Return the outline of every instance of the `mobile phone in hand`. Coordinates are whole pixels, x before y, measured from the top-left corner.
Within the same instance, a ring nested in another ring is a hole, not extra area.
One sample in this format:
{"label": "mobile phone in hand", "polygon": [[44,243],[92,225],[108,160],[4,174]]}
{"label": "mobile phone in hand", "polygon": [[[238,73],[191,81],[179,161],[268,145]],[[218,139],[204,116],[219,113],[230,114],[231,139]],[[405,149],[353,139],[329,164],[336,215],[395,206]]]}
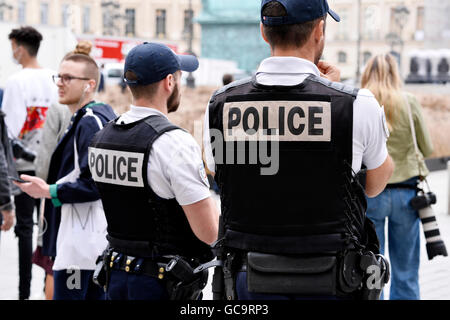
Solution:
{"label": "mobile phone in hand", "polygon": [[27,183],[30,181],[26,181],[18,177],[8,176],[9,179],[15,181],[19,183]]}

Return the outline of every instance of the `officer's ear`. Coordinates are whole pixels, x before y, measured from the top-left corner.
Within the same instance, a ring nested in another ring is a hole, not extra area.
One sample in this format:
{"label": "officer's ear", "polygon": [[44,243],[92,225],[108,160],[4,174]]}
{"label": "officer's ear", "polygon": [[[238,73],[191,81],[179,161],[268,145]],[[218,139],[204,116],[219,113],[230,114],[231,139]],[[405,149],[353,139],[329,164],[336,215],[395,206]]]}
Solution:
{"label": "officer's ear", "polygon": [[165,91],[170,92],[172,92],[171,91],[175,85],[175,83],[176,79],[175,79],[173,74],[169,74],[162,80],[162,84]]}
{"label": "officer's ear", "polygon": [[320,42],[324,38],[325,34],[325,21],[322,19],[320,19],[316,24],[313,30],[314,40],[315,38],[316,42]]}
{"label": "officer's ear", "polygon": [[261,35],[263,39],[266,43],[270,44],[264,32],[264,26],[261,22],[260,25],[260,29]]}

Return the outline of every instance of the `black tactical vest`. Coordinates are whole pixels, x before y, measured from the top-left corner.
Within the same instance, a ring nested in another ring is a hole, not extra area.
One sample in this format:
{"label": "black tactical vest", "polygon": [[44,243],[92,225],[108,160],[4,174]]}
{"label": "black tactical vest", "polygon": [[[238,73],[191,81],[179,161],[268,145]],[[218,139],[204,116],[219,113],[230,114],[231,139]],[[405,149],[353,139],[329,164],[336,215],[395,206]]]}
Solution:
{"label": "black tactical vest", "polygon": [[202,261],[210,260],[212,256],[209,246],[200,241],[192,231],[182,208],[175,199],[166,200],[159,197],[150,187],[147,180],[147,168],[150,152],[153,144],[163,133],[179,128],[173,125],[165,118],[161,116],[151,116],[129,124],[118,124],[114,121],[109,123],[99,132],[94,136],[89,149],[89,164],[92,176],[100,193],[108,225],[108,238],[111,246],[126,254],[144,257],[157,257],[163,255],[179,255],[189,258],[196,258]]}
{"label": "black tactical vest", "polygon": [[352,140],[353,106],[358,90],[311,75],[298,86],[267,86],[256,83],[255,78],[235,82],[217,92],[209,103],[209,120],[211,140],[216,167],[216,180],[220,188],[224,231],[224,246],[250,251],[294,254],[333,251],[365,245],[366,237],[364,233],[365,201],[362,189],[357,187],[352,174]]}

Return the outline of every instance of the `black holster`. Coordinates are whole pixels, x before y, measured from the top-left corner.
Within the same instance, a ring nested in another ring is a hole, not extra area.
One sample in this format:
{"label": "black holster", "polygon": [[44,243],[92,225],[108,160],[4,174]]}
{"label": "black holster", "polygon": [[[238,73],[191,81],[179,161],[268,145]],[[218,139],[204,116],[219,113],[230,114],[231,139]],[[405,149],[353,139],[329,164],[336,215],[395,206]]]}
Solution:
{"label": "black holster", "polygon": [[203,270],[199,272],[194,272],[194,269],[191,264],[179,256],[173,256],[172,258],[166,266],[166,273],[168,276],[166,282],[166,286],[170,300],[201,300],[202,296],[202,291],[207,284],[208,276],[208,270]]}
{"label": "black holster", "polygon": [[217,266],[216,268],[215,266],[212,282],[212,286],[213,300],[223,300],[224,298],[224,286],[223,269],[221,266]]}
{"label": "black holster", "polygon": [[364,271],[364,275],[362,285],[362,289],[360,290],[358,298],[362,300],[379,300],[384,286],[388,283],[390,278],[389,263],[387,259],[383,255],[379,254],[374,254],[371,252],[366,252],[361,256],[360,263],[360,268]]}
{"label": "black holster", "polygon": [[236,253],[232,253],[225,249],[223,242],[224,231],[223,222],[223,218],[222,214],[219,218],[219,230],[218,239],[212,247],[218,261],[222,264],[219,266],[215,267],[212,284],[213,300],[236,300],[235,285],[235,274],[234,265]]}
{"label": "black holster", "polygon": [[105,249],[101,256],[98,257],[96,261],[96,268],[94,272],[93,277],[92,279],[95,284],[99,286],[106,292],[108,287],[109,281],[110,270],[109,266],[112,249],[108,248],[106,249]]}

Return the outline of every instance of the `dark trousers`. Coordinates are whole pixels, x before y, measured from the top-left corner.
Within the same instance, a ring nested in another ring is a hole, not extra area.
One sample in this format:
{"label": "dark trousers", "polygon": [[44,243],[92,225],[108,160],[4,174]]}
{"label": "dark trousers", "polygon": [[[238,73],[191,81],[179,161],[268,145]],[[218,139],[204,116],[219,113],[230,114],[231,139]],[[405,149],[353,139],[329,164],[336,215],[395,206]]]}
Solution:
{"label": "dark trousers", "polygon": [[250,293],[247,288],[247,272],[238,272],[236,280],[236,285],[237,299],[240,300],[343,300],[336,296],[309,296],[289,294],[290,295],[280,295],[257,293]]}
{"label": "dark trousers", "polygon": [[101,288],[92,281],[92,277],[94,272],[93,270],[60,270],[58,271],[53,271],[54,281],[54,293],[53,300],[105,300],[105,294],[102,288]]}
{"label": "dark trousers", "polygon": [[[14,230],[16,235],[18,238],[19,260],[19,299],[21,300],[29,298],[32,273],[32,241],[34,221],[33,216],[35,206],[39,217],[39,207],[40,201],[39,199],[35,199],[24,193],[21,194],[15,197],[16,215],[16,225]],[[19,172],[19,174],[35,175],[34,171]]]}
{"label": "dark trousers", "polygon": [[149,276],[126,273],[125,271],[111,269],[110,279],[107,292],[107,300],[168,300],[169,297],[163,281]]}

